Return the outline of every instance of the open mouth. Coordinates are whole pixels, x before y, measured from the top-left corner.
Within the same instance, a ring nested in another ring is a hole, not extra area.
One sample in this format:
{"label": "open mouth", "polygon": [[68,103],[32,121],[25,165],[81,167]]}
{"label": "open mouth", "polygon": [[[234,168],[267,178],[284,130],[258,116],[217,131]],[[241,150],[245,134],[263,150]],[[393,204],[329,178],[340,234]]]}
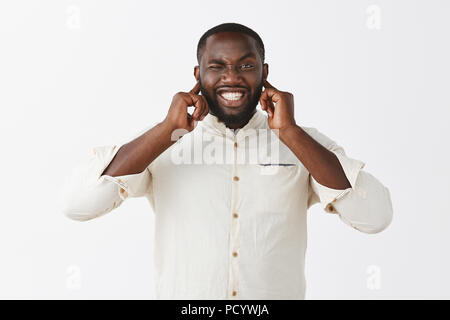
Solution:
{"label": "open mouth", "polygon": [[224,90],[218,90],[217,95],[222,104],[229,107],[237,107],[242,106],[244,102],[247,94],[245,90],[239,89],[240,90],[232,89],[228,89]]}

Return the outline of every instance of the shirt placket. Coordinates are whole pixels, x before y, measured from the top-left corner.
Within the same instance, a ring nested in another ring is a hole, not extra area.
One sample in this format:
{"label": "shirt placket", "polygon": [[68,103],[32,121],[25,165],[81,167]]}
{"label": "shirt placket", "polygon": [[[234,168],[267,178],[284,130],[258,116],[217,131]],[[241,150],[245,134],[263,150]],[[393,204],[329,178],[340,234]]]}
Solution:
{"label": "shirt placket", "polygon": [[237,161],[238,145],[236,135],[234,135],[233,140],[234,145],[233,148],[234,158],[233,162],[232,175],[231,200],[231,216],[230,214],[231,223],[229,243],[230,256],[229,261],[229,274],[228,299],[237,299],[239,296],[239,261],[240,257],[238,236],[239,234],[239,214],[238,210],[239,184],[240,179],[238,170]]}

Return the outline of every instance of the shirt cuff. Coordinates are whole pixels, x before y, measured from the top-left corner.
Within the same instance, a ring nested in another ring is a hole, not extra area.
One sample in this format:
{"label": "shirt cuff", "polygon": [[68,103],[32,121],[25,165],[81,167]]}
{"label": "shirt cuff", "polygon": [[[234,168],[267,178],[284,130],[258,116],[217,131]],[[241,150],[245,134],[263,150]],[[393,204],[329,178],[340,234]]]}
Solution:
{"label": "shirt cuff", "polygon": [[100,176],[100,180],[105,180],[110,181],[114,183],[119,186],[119,195],[122,200],[124,200],[129,197],[136,197],[141,196],[145,194],[146,190],[149,190],[151,177],[146,167],[142,173],[127,175],[114,177],[107,175]]}
{"label": "shirt cuff", "polygon": [[311,176],[314,182],[318,187],[320,200],[323,206],[323,208],[326,212],[331,213],[337,214],[338,212],[334,209],[333,203],[345,197],[349,193],[354,191],[356,186],[356,182],[359,172],[364,168],[365,164],[363,161],[358,160],[350,158],[338,152],[329,150],[334,153],[338,159],[351,186],[346,189],[336,189],[330,188],[319,183]]}
{"label": "shirt cuff", "polygon": [[123,200],[129,197],[136,197],[144,195],[150,189],[151,176],[148,167],[140,173],[120,176],[115,177],[107,175],[101,175],[109,165],[122,145],[115,145],[113,146],[102,146],[93,148],[93,153],[96,159],[94,162],[94,169],[96,174],[94,175],[95,183],[100,184],[104,181],[109,181],[115,184],[119,187],[119,197]]}

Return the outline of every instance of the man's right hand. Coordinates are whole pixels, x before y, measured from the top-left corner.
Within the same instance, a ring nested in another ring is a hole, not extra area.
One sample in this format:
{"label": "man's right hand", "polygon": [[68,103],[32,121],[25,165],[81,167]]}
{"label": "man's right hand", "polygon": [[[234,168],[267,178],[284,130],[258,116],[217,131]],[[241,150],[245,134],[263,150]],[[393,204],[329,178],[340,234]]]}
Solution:
{"label": "man's right hand", "polygon": [[[172,130],[179,129],[185,129],[190,132],[194,129],[197,121],[201,121],[209,112],[209,107],[206,98],[199,94],[200,90],[200,85],[198,81],[197,82],[193,89],[188,92],[179,92],[173,97],[172,102],[167,115],[163,122],[169,128]],[[196,108],[191,116],[188,112],[188,107],[192,106]]]}

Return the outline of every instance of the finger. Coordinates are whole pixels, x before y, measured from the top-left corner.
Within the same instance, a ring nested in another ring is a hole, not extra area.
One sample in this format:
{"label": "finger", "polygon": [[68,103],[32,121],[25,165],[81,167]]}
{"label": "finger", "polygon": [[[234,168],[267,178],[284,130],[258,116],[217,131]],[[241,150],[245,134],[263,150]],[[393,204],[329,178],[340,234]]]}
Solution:
{"label": "finger", "polygon": [[267,88],[275,89],[276,91],[276,88],[270,84],[267,80],[264,80],[264,87]]}
{"label": "finger", "polygon": [[266,93],[268,104],[271,109],[272,112],[274,112],[275,105],[273,104],[276,103],[281,99],[281,97],[278,90],[274,87],[266,80],[264,80],[265,91]]}
{"label": "finger", "polygon": [[196,124],[197,121],[192,118],[188,120],[188,123],[189,131],[191,131],[195,128]]}
{"label": "finger", "polygon": [[266,100],[260,99],[260,103],[262,108],[262,110],[266,111],[269,116],[271,117],[273,115],[273,111],[272,108],[271,108]]}
{"label": "finger", "polygon": [[281,98],[280,92],[277,89],[273,88],[267,88],[263,91],[264,99],[271,103],[272,107],[273,105],[273,103],[277,103]]}
{"label": "finger", "polygon": [[189,107],[192,106],[194,107],[194,110],[191,115],[193,118],[196,114],[196,111],[200,105],[200,99],[198,95],[192,94],[188,92],[182,96],[183,101],[184,100],[186,107],[186,111],[189,116]]}
{"label": "finger", "polygon": [[194,87],[195,88],[193,88],[188,92],[194,94],[198,94],[200,91],[200,85],[199,81],[197,81]]}
{"label": "finger", "polygon": [[195,127],[196,120],[194,116],[195,115],[190,115],[188,112],[188,126],[190,131],[192,131]]}
{"label": "finger", "polygon": [[200,100],[200,107],[198,113],[199,111],[199,119],[201,119],[208,111],[208,107],[207,102],[205,97],[201,95],[197,95],[197,96]]}
{"label": "finger", "polygon": [[267,92],[263,91],[260,97],[260,101],[259,99],[261,106],[262,110],[267,111],[268,106],[267,99]]}
{"label": "finger", "polygon": [[204,97],[203,97],[199,95],[200,101],[200,106],[198,111],[198,115],[196,119],[196,120],[201,121],[204,116],[205,111],[206,107],[206,103]]}
{"label": "finger", "polygon": [[266,89],[266,91],[265,89],[261,95],[260,100],[260,101],[262,108],[265,111],[270,115],[268,116],[272,116],[274,111],[274,106],[270,94],[269,96],[270,92]]}
{"label": "finger", "polygon": [[191,130],[192,130],[193,124],[194,119],[193,119],[192,115],[188,113],[187,116],[188,129]]}
{"label": "finger", "polygon": [[204,103],[202,98],[201,97],[201,96],[195,94],[189,93],[190,98],[191,96],[192,103],[189,105],[193,105],[195,108],[195,109],[192,115],[194,120],[198,120],[203,111],[204,107]]}
{"label": "finger", "polygon": [[[269,100],[269,104],[272,111],[273,112],[274,112],[275,106],[274,104],[275,98],[273,98],[277,96],[273,95],[271,100]],[[278,101],[278,99],[275,100]]]}

